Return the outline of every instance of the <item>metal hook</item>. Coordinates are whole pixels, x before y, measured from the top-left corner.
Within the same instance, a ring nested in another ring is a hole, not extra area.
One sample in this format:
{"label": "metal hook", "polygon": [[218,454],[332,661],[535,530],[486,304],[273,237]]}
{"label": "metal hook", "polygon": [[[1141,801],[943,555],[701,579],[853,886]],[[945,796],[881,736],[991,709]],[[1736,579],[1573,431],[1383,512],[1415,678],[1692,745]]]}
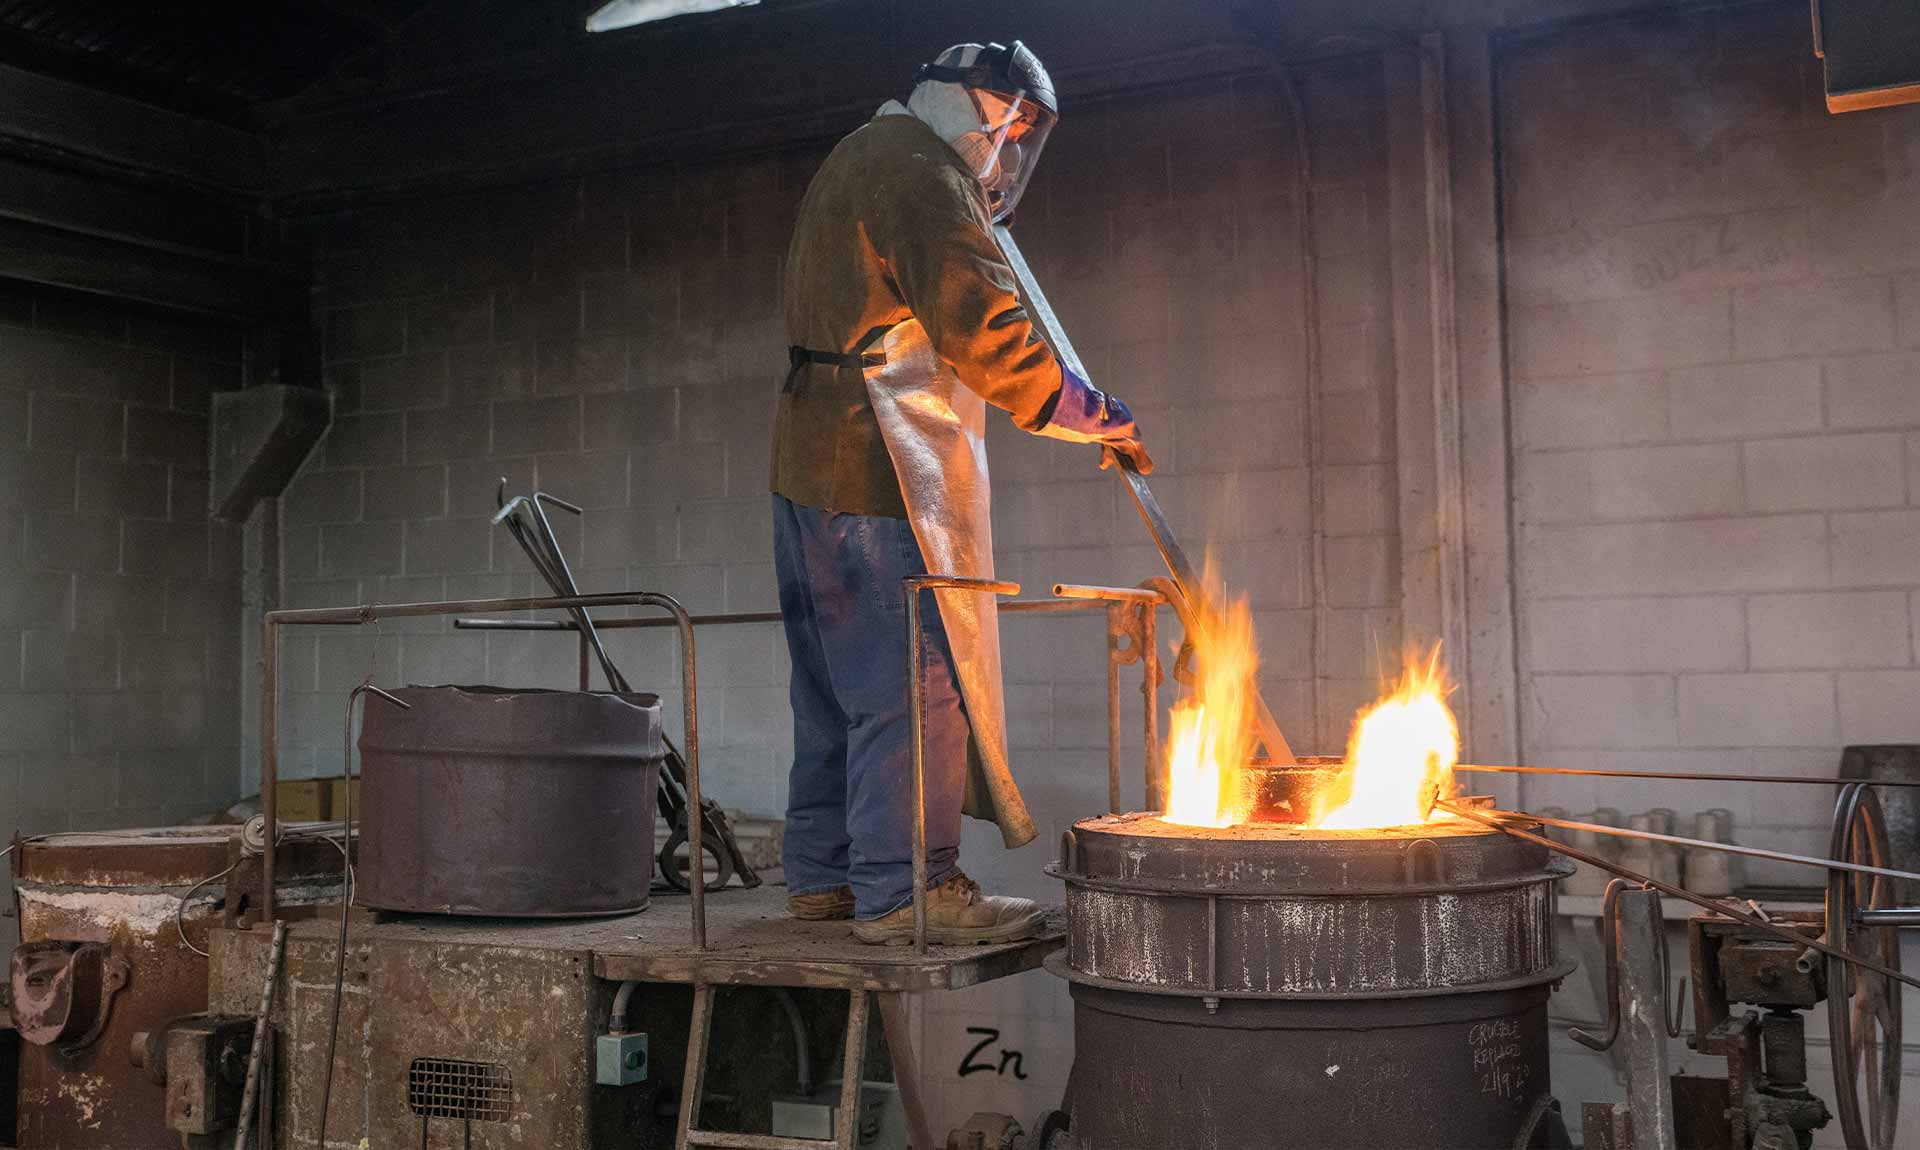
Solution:
{"label": "metal hook", "polygon": [[1619,996],[1619,947],[1617,937],[1617,895],[1620,890],[1634,885],[1624,878],[1613,878],[1604,890],[1601,919],[1601,929],[1605,949],[1605,978],[1607,993],[1607,1008],[1604,1030],[1597,1036],[1582,1028],[1569,1027],[1569,1038],[1594,1051],[1609,1050],[1617,1039],[1620,1021]]}
{"label": "metal hook", "polygon": [[[1622,889],[1650,890],[1654,888],[1616,877],[1609,882],[1605,890],[1601,920],[1606,949],[1607,1014],[1603,1031],[1598,1035],[1577,1027],[1569,1027],[1569,1037],[1590,1049],[1601,1051],[1609,1050],[1617,1039],[1620,1022],[1619,970],[1621,945],[1618,935],[1617,895]],[[1662,1022],[1668,1037],[1677,1039],[1683,1035],[1688,979],[1682,978],[1678,995],[1662,1008]],[[1665,995],[1671,993],[1671,954],[1664,930],[1660,930],[1655,940],[1661,971],[1661,993]]]}

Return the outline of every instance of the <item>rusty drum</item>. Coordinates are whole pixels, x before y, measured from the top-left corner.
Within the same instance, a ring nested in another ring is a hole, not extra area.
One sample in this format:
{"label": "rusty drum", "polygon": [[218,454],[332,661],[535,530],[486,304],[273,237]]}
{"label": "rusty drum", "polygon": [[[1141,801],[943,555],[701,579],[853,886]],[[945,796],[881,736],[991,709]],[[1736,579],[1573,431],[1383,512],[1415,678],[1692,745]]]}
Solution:
{"label": "rusty drum", "polygon": [[1539,847],[1459,821],[1373,831],[1319,831],[1268,822],[1217,829],[1171,825],[1151,814],[1083,820],[1065,836],[1055,873],[1066,882],[1070,942],[1049,966],[1072,982],[1077,1056],[1069,1085],[1069,1130],[1051,1145],[1083,1150],[1273,1150],[1310,1145],[1319,1150],[1486,1150],[1545,1145],[1555,1116],[1548,1080],[1546,1002],[1551,984],[1571,969],[1555,955],[1552,882],[1570,868]]}
{"label": "rusty drum", "polygon": [[406,688],[396,692],[412,709],[371,703],[365,712],[360,740],[363,805],[357,903],[390,911],[514,917],[567,917],[633,912],[645,908],[653,867],[656,782],[664,751],[659,699],[654,695],[445,686]]}

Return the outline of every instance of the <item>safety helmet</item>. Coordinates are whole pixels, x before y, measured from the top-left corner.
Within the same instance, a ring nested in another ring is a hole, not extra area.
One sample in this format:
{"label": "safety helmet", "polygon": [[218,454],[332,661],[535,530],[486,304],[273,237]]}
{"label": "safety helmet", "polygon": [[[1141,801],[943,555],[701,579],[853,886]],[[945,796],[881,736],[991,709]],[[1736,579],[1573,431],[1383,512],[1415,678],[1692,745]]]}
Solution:
{"label": "safety helmet", "polygon": [[1017,40],[1010,45],[969,43],[952,46],[918,70],[909,108],[938,132],[982,181],[995,222],[1009,218],[1029,183],[1045,141],[1058,117],[1057,99],[1052,81],[1034,53]]}

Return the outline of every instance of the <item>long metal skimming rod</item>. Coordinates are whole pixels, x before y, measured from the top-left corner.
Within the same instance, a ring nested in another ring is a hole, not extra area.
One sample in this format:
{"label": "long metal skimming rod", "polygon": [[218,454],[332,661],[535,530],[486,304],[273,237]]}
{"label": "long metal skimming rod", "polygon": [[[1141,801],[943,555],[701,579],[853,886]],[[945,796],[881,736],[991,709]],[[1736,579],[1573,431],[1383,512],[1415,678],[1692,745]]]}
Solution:
{"label": "long metal skimming rod", "polygon": [[1858,782],[1876,786],[1903,788],[1920,787],[1920,779],[1858,779],[1811,775],[1753,775],[1736,773],[1632,771],[1613,769],[1465,764],[1458,764],[1453,768],[1456,772],[1618,778],[1669,781],[1693,781],[1750,783],[1784,785],[1814,785],[1835,786]]}
{"label": "long metal skimming rod", "polygon": [[[1129,461],[1111,453],[1115,468],[1128,484],[1130,494],[1180,592],[1190,606],[1204,615],[1212,614],[1201,578],[1174,536],[1163,511],[1145,479]],[[1031,323],[1063,365],[1084,379],[1091,378],[1006,224],[994,228],[999,245],[1016,278]],[[1260,742],[1266,749],[1269,761],[1286,766],[1297,761],[1263,697],[1255,689],[1253,695],[1255,728]]]}
{"label": "long metal skimming rod", "polygon": [[1436,805],[1450,813],[1628,879],[1740,922],[1751,928],[1840,959],[1880,975],[1920,988],[1920,979],[1889,967],[1877,961],[1850,952],[1729,905],[1629,869],[1603,858],[1523,829],[1492,815],[1446,800],[1440,800]]}
{"label": "long metal skimming rod", "polygon": [[1772,861],[1837,870],[1893,879],[1920,882],[1920,873],[1872,865],[1661,833],[1550,817],[1536,814],[1491,808],[1475,808],[1491,818],[1538,823],[1555,827],[1719,852]]}

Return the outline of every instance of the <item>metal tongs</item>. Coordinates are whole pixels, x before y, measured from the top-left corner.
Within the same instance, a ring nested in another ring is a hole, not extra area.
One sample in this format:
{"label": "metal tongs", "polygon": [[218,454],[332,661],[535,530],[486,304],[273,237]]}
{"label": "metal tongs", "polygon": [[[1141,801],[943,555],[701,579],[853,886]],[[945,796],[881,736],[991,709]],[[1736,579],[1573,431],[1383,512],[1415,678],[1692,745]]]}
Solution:
{"label": "metal tongs", "polygon": [[[1183,549],[1179,545],[1155,496],[1133,463],[1116,452],[1109,452],[1116,470],[1127,483],[1134,502],[1172,576],[1171,595],[1166,587],[1158,587],[1174,606],[1189,640],[1197,632],[1196,621],[1213,613],[1202,582]],[[1082,378],[1091,378],[1005,223],[994,228],[1001,251],[1011,267],[1034,328],[1063,364]],[[1252,692],[1257,739],[1266,749],[1268,761],[1276,765],[1292,765],[1297,761],[1263,697],[1256,688]]]}
{"label": "metal tongs", "polygon": [[[548,504],[578,516],[583,512],[579,506],[540,491],[508,499],[506,478],[501,478],[498,489],[495,522],[506,527],[535,569],[557,595],[574,596],[580,594],[546,510]],[[669,884],[681,890],[689,889],[693,867],[705,864],[689,859],[687,873],[681,871],[676,855],[687,840],[687,769],[683,755],[671,739],[664,739],[667,752],[659,779],[658,803],[670,833],[658,856],[660,871]],[[712,853],[718,872],[711,888],[724,887],[736,874],[745,888],[757,887],[761,880],[740,849],[724,811],[711,799],[703,799],[704,851]],[[609,656],[587,609],[574,607],[570,613],[599,663],[610,691],[632,693],[631,685]]]}

